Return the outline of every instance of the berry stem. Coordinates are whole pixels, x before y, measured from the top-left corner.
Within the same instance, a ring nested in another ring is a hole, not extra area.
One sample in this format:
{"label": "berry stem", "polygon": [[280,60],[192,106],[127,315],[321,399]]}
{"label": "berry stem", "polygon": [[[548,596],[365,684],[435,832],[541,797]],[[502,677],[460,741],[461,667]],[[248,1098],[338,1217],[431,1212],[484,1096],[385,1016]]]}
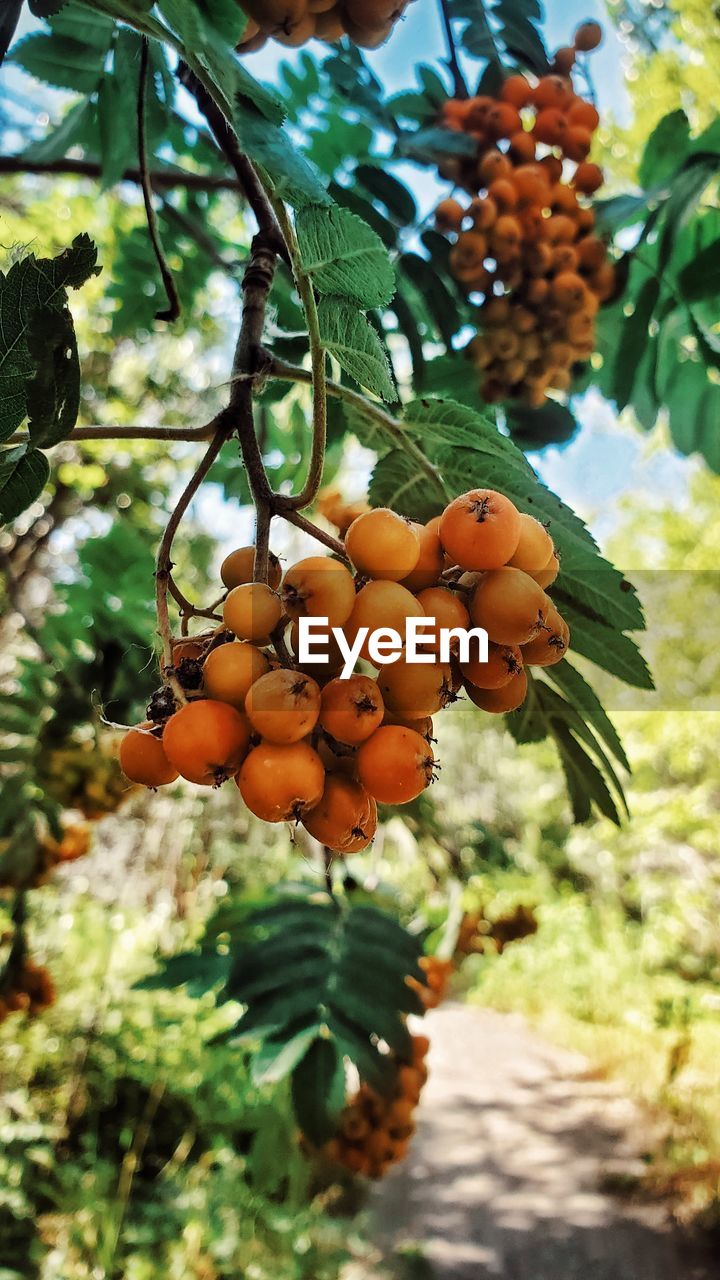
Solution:
{"label": "berry stem", "polygon": [[168,604],[172,565],[171,555],[173,540],[180,524],[191,502],[211,468],[228,436],[228,430],[219,426],[202,459],[179,498],[167,525],[158,549],[155,574],[156,588],[156,606],[158,630],[162,643],[161,671],[163,679],[170,687],[181,705],[187,701],[185,694],[174,672],[172,642]]}

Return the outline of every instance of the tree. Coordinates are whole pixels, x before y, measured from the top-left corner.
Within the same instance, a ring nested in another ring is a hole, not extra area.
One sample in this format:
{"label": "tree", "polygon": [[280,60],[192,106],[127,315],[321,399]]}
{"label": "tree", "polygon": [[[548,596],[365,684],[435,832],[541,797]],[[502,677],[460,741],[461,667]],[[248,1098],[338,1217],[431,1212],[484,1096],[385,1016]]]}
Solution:
{"label": "tree", "polygon": [[[414,595],[402,583],[418,565],[423,534],[434,566],[424,589],[438,589],[487,627],[507,668],[489,690],[462,672],[469,695],[483,709],[505,712],[517,743],[555,740],[578,822],[598,811],[619,822],[625,752],[594,690],[576,665],[533,647],[524,673],[519,648],[545,642],[573,652],[634,687],[649,689],[652,678],[632,634],[644,626],[634,587],[603,557],[580,519],[541,484],[522,451],[567,438],[576,427],[567,398],[591,381],[648,425],[666,407],[676,442],[715,461],[717,343],[711,317],[714,211],[702,205],[719,167],[716,123],[696,137],[676,111],[649,138],[639,173],[642,192],[594,200],[603,173],[587,159],[596,118],[588,62],[597,33],[584,24],[576,46],[547,55],[535,0],[442,0],[447,51],[436,67],[417,66],[415,87],[390,97],[361,48],[393,35],[394,10],[378,22],[364,4],[340,7],[331,19],[281,3],[272,22],[253,6],[164,0],[152,9],[123,0],[31,6],[44,24],[11,47],[11,62],[72,96],[61,119],[0,166],[14,175],[74,175],[129,192],[113,208],[112,247],[105,262],[85,229],[51,257],[18,251],[2,279],[0,514],[11,524],[54,487],[48,455],[63,449],[83,465],[116,442],[150,441],[161,459],[183,444],[198,454],[179,494],[168,476],[169,520],[156,542],[154,606],[143,530],[122,516],[82,554],[83,578],[34,634],[36,657],[25,663],[4,724],[26,742],[13,756],[3,797],[0,873],[16,894],[16,938],[2,978],[8,994],[26,960],[22,940],[23,891],[37,880],[49,836],[61,843],[60,807],[47,783],[45,742],[32,727],[40,704],[60,734],[83,718],[83,689],[99,686],[107,718],[149,717],[134,742],[144,762],[219,783],[235,775],[252,812],[328,822],[350,810],[347,838],[368,840],[376,803],[415,798],[432,777],[433,753],[423,721],[457,693],[458,667],[448,662],[433,689],[412,687],[419,715],[397,710],[357,752],[357,779],[328,783],[320,755],[306,744],[306,698],[321,699],[286,643],[285,624],[310,611],[314,592],[343,627],[362,600]],[[291,1077],[296,1113],[308,1138],[319,1144],[332,1133],[345,1100],[345,1062],[351,1060],[368,1088],[392,1093],[404,1066],[418,1066],[405,1018],[422,1010],[421,941],[355,892],[324,836],[322,902],[313,883],[247,913],[222,913],[209,924],[199,952],[175,958],[157,982],[192,982],[246,1006],[233,1035],[256,1045],[257,1079]],[[109,332],[93,357],[101,378],[112,367],[114,343],[159,349],[190,333],[207,335],[206,301],[217,278],[237,332],[226,392],[197,425],[166,420],[97,422],[82,385],[73,311],[76,290],[87,289]],[[253,568],[200,605],[205,574],[180,562],[179,526],[206,480],[255,508]],[[207,657],[233,638],[254,643],[277,702],[241,711],[228,699],[199,697]],[[348,513],[322,491],[350,434],[375,454],[364,534],[343,542]],[[270,88],[252,75],[246,47],[269,36],[297,45],[316,29],[344,41],[319,58],[304,50]],[[278,598],[269,544],[273,520],[310,535],[333,559],[290,571]],[[88,635],[102,674],[91,678],[77,642],[98,584],[114,580],[123,620],[116,632],[112,609],[99,608]],[[437,173],[453,189],[429,222],[406,179],[408,163]],[[157,623],[161,688],[143,687],[143,654]],[[546,549],[543,560],[513,564],[523,531]],[[148,524],[155,525],[151,468],[137,476]],[[377,972],[372,1001],[357,992],[359,974]],[[501,545],[474,546],[491,518]],[[271,740],[265,758],[250,731]],[[531,622],[515,631],[518,613],[527,607]],[[552,582],[556,615],[543,594]],[[509,581],[523,598],[505,599]]]}

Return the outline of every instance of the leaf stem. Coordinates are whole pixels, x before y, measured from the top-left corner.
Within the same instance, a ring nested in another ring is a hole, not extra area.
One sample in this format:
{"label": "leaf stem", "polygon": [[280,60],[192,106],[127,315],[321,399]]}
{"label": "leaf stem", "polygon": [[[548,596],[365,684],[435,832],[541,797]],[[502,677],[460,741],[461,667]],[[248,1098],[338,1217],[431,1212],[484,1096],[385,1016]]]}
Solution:
{"label": "leaf stem", "polygon": [[[389,414],[379,405],[340,383],[327,379],[326,386],[327,394],[341,400],[375,422],[389,439],[408,453],[418,465],[419,469],[436,483],[441,485],[448,499],[452,497],[440,473],[407,433],[400,422]],[[295,366],[270,356],[267,368],[267,376],[281,380],[298,382],[307,384],[312,379],[308,371],[299,366]]]}

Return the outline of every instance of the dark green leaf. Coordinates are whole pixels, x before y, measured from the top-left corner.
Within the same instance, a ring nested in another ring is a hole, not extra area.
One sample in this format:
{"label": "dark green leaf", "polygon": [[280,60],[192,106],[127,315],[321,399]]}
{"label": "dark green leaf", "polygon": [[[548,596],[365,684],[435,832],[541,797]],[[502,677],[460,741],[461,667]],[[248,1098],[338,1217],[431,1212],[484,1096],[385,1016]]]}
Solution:
{"label": "dark green leaf", "polygon": [[49,476],[49,465],[45,455],[27,445],[23,444],[14,447],[0,450],[0,522],[5,523],[14,519],[29,507],[40,496]]}
{"label": "dark green leaf", "polygon": [[336,1128],[338,1116],[345,1102],[345,1075],[342,1061],[332,1040],[318,1037],[293,1072],[292,1081],[292,1096],[294,1112],[301,1129],[314,1144],[321,1145],[332,1136]]}
{"label": "dark green leaf", "polygon": [[351,299],[364,309],[388,304],[396,290],[393,268],[382,241],[371,229],[352,213],[342,208],[307,206],[297,213],[296,228],[303,266],[319,292]]}

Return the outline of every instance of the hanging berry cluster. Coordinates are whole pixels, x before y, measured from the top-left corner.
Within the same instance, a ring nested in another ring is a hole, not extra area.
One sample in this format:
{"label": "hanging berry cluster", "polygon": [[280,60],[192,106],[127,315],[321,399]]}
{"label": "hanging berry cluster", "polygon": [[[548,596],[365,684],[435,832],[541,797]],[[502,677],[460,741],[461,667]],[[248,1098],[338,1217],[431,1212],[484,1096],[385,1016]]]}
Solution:
{"label": "hanging berry cluster", "polygon": [[313,38],[332,43],[346,36],[361,48],[372,49],[379,47],[389,38],[397,21],[402,17],[410,0],[240,0],[241,6],[249,18],[238,52],[243,53],[253,52],[263,47],[269,37],[289,47],[300,47]]}
{"label": "hanging berry cluster", "polygon": [[[301,822],[309,834],[330,849],[346,855],[368,847],[377,826],[377,803],[400,806],[416,798],[434,778],[433,716],[465,693],[477,707],[495,714],[519,708],[528,689],[526,666],[554,664],[566,654],[569,629],[546,593],[560,567],[548,529],[497,491],[477,489],[452,500],[441,516],[422,526],[382,507],[358,515],[345,534],[346,563],[326,556],[304,558],[283,573],[278,559],[270,557],[268,583],[253,582],[254,547],[243,547],[226,558],[220,572],[226,589],[222,625],[204,637],[179,641],[174,652],[175,673],[189,700],[178,709],[167,686],[151,703],[149,721],[128,731],[120,746],[120,764],[129,780],[156,788],[181,776],[196,784],[216,786],[233,777],[249,812],[269,823]],[[383,628],[405,637],[408,619],[427,618],[428,661],[414,664],[399,647],[393,661],[377,661],[372,639]],[[489,637],[488,662],[482,662],[477,648],[460,660],[455,636],[445,657],[439,651],[444,632],[483,628]],[[320,638],[326,659],[298,662],[300,620],[326,618]],[[340,637],[359,654],[352,672],[345,671]]]}
{"label": "hanging berry cluster", "polygon": [[415,1130],[414,1114],[428,1073],[425,1061],[429,1048],[428,1037],[417,1035],[412,1037],[412,1054],[406,1061],[396,1057],[397,1068],[396,1087],[392,1097],[385,1097],[366,1084],[361,1085],[340,1116],[337,1133],[324,1147],[322,1153],[331,1163],[342,1165],[353,1173],[376,1179],[383,1177],[392,1165],[402,1160],[407,1154],[410,1141]]}
{"label": "hanging berry cluster", "polygon": [[438,229],[456,236],[450,254],[450,271],[469,294],[483,294],[478,310],[479,332],[469,343],[468,356],[482,376],[481,393],[487,404],[512,399],[540,407],[549,389],[569,390],[573,365],[588,360],[594,349],[594,324],[598,308],[615,294],[616,278],[604,241],[593,233],[595,218],[590,199],[603,183],[602,170],[588,159],[599,116],[594,105],[575,92],[571,76],[577,52],[595,48],[602,37],[597,23],[585,23],[576,31],[575,46],[557,50],[554,72],[534,82],[520,74],[506,78],[496,99],[486,95],[446,101],[440,117],[445,128],[470,134],[477,142],[477,151],[471,158],[450,162],[444,171],[473,197],[468,204],[452,197],[442,201],[435,212]]}
{"label": "hanging berry cluster", "polygon": [[0,982],[0,1024],[13,1013],[24,1012],[33,1015],[43,1012],[55,1002],[55,989],[51,976],[45,967],[37,965],[30,959],[26,959],[18,965],[10,965],[4,973]]}

